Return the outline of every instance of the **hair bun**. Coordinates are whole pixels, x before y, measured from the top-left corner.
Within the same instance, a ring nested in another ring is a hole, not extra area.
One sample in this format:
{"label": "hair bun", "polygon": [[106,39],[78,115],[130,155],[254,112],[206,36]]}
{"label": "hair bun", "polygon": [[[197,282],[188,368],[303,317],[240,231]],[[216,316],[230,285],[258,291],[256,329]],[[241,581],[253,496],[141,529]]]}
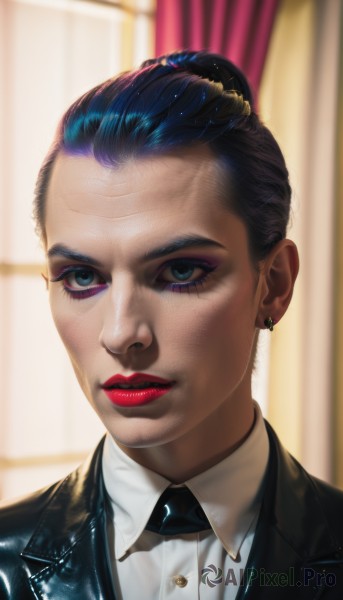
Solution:
{"label": "hair bun", "polygon": [[242,95],[244,99],[253,107],[253,97],[251,89],[245,76],[233,63],[220,55],[203,51],[180,51],[155,58],[144,62],[142,67],[154,64],[159,64],[166,65],[187,71],[208,80],[221,83],[225,91],[235,91]]}

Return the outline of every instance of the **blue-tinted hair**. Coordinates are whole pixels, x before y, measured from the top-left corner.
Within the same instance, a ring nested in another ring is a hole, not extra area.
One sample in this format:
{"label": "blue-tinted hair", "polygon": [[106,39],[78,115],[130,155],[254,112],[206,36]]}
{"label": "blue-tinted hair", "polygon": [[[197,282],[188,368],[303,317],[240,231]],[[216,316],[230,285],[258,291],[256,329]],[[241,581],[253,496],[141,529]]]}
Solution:
{"label": "blue-tinted hair", "polygon": [[62,118],[52,147],[39,173],[36,189],[34,212],[38,232],[45,242],[45,201],[52,169],[57,155],[61,152],[72,155],[92,156],[104,166],[115,166],[130,158],[164,153],[198,144],[206,144],[222,164],[227,182],[227,207],[243,220],[247,228],[251,253],[255,261],[264,258],[275,244],[285,236],[289,216],[291,191],[284,159],[279,147],[271,133],[261,122],[254,109],[252,94],[245,77],[231,62],[218,55],[205,52],[190,52],[184,51],[145,61],[139,69],[124,73],[95,87],[71,105]]}

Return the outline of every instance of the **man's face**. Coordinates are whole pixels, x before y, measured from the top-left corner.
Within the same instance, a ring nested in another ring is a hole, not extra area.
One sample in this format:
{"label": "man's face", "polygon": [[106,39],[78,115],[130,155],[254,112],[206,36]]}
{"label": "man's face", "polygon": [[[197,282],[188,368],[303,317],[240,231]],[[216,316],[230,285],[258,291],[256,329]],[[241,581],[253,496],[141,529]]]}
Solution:
{"label": "man's face", "polygon": [[[206,457],[211,445],[219,450],[228,443],[229,432],[240,432],[252,418],[250,383],[252,350],[256,331],[255,324],[259,309],[260,277],[251,264],[246,229],[242,221],[222,205],[218,188],[221,172],[216,160],[207,149],[195,149],[174,154],[131,160],[116,168],[103,167],[92,158],[60,155],[54,167],[48,192],[46,218],[49,290],[53,318],[68,352],[81,387],[107,429],[126,452],[133,454],[145,448],[155,449],[184,443]],[[133,398],[133,402],[117,402],[114,392],[111,399],[102,386],[114,375],[129,376],[136,372],[170,381],[168,389],[142,404],[134,400],[137,391],[125,392],[123,397]]]}

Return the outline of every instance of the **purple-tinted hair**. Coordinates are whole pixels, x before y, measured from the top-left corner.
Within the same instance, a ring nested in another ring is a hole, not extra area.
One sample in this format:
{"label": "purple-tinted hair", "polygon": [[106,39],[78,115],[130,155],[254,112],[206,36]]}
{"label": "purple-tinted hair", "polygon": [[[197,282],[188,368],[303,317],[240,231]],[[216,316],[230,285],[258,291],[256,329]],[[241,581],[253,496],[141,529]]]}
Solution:
{"label": "purple-tinted hair", "polygon": [[45,201],[52,169],[57,155],[61,152],[73,155],[93,156],[104,166],[115,166],[129,158],[163,153],[198,144],[206,144],[219,159],[227,175],[227,207],[242,219],[247,228],[251,253],[255,261],[264,258],[275,244],[285,236],[289,217],[291,192],[286,165],[280,149],[272,134],[261,122],[254,109],[251,91],[244,75],[229,61],[218,55],[205,52],[192,52],[184,51],[145,61],[138,70],[124,73],[95,87],[71,105],[61,120],[53,145],[40,171],[37,182],[34,206],[34,213],[38,234],[45,242]]}

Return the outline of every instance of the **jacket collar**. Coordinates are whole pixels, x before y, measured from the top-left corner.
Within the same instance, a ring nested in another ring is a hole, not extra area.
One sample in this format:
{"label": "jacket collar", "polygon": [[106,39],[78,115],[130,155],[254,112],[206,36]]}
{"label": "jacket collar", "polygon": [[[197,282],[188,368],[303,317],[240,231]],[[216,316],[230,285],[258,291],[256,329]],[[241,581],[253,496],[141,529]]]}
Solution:
{"label": "jacket collar", "polygon": [[109,556],[106,531],[106,513],[104,507],[104,487],[102,483],[101,462],[103,439],[92,456],[80,467],[65,479],[52,488],[50,499],[32,536],[21,555],[24,559],[28,560],[32,574],[29,581],[34,597],[49,600],[63,596],[69,600],[84,600],[97,598],[97,600],[114,600],[114,596],[111,572],[109,566]]}
{"label": "jacket collar", "polygon": [[334,530],[330,525],[320,500],[315,478],[311,477],[293,457],[283,448],[271,426],[266,423],[270,442],[270,465],[261,515],[261,525],[269,518],[271,524],[294,550],[302,561],[314,561],[319,560],[335,552],[340,545]]}
{"label": "jacket collar", "polygon": [[[325,568],[335,564],[334,556],[340,549],[340,545],[322,507],[314,478],[310,477],[297,461],[282,447],[270,425],[266,423],[270,444],[270,462],[265,484],[264,498],[246,571],[252,575],[251,581],[246,577],[244,585],[237,596],[237,600],[274,600],[277,593],[278,600],[287,600],[291,597],[307,600],[320,598],[325,588],[325,578],[317,577],[316,573],[325,573]],[[275,582],[281,582],[276,589]]]}
{"label": "jacket collar", "polygon": [[81,531],[90,526],[92,522],[96,519],[103,504],[103,486],[99,486],[94,483],[101,474],[101,461],[102,449],[104,440],[101,440],[93,455],[75,471],[60,482],[52,489],[51,498],[32,536],[24,550],[21,556],[35,560],[41,560],[46,563],[58,562],[62,556],[66,554],[75,543]]}

